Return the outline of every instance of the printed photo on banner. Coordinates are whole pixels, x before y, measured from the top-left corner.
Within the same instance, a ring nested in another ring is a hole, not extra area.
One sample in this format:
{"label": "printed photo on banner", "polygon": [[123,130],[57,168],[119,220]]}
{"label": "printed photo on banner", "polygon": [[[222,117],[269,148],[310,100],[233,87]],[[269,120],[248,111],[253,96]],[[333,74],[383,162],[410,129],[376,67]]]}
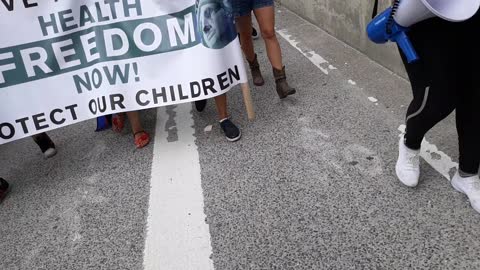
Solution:
{"label": "printed photo on banner", "polygon": [[198,27],[198,33],[200,33],[202,42],[207,48],[218,49],[224,48],[226,46],[235,39],[237,35],[235,27],[233,23],[234,21],[233,12],[231,4],[228,0],[197,0],[196,4],[196,8]]}

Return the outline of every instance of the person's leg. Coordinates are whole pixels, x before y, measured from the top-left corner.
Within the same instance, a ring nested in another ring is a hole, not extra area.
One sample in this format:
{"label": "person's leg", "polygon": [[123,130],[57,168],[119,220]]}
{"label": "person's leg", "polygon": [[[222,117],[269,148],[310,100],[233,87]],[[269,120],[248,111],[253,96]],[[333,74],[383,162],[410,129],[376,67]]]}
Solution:
{"label": "person's leg", "polygon": [[46,158],[50,158],[56,155],[57,153],[57,149],[56,151],[55,145],[48,135],[45,133],[42,133],[34,135],[32,137],[34,141],[38,146]]}
{"label": "person's leg", "polygon": [[216,106],[217,108],[220,125],[227,139],[228,140],[232,142],[237,141],[241,138],[241,132],[237,126],[229,119],[227,105],[227,96],[224,94],[219,96],[215,97]]}
{"label": "person's leg", "polygon": [[455,25],[461,39],[456,42],[461,42],[465,48],[460,52],[461,56],[457,58],[458,63],[455,65],[459,73],[459,82],[461,89],[458,89],[459,95],[458,105],[456,111],[456,121],[459,140],[459,166],[460,172],[465,176],[478,174],[480,163],[480,130],[479,126],[480,112],[480,87],[478,84],[478,77],[480,73],[480,67],[478,64],[480,61],[480,53],[477,48],[479,44],[471,39],[471,33],[480,27],[480,12],[475,16],[466,22]]}
{"label": "person's leg", "polygon": [[[471,65],[467,63],[463,63],[461,59],[471,57],[459,55],[468,49],[467,44],[471,43],[469,35],[464,43],[457,38],[453,39],[448,37],[458,36],[458,32],[463,30],[458,24],[447,22],[440,19],[431,19],[419,25],[419,28],[408,33],[420,57],[419,64],[405,64],[412,86],[414,98],[408,109],[407,119],[406,145],[413,149],[419,149],[424,136],[435,125],[446,117],[465,99],[473,99],[472,95],[464,96],[470,84],[464,80],[469,79],[462,74],[461,68]],[[466,73],[471,72],[471,68],[464,68]]]}
{"label": "person's leg", "polygon": [[452,186],[458,191],[467,195],[472,207],[480,214],[480,180],[479,176],[480,156],[480,130],[478,126],[478,121],[480,118],[480,107],[477,105],[480,104],[480,89],[473,82],[470,87],[466,87],[463,89],[459,89],[460,97],[456,111],[456,120],[459,143],[459,168],[451,182]]}
{"label": "person's leg", "polygon": [[396,173],[400,181],[407,186],[414,187],[418,184],[420,173],[420,151],[421,143],[426,133],[439,122],[449,115],[454,109],[456,105],[455,98],[455,89],[448,85],[443,86],[434,84],[430,86],[422,85],[417,85],[412,82],[412,88],[414,97],[408,109],[406,120],[406,132],[399,142],[399,155],[396,166]]}
{"label": "person's leg", "polygon": [[112,130],[118,133],[120,133],[123,131],[124,127],[126,114],[124,113],[117,113],[112,116]]}
{"label": "person's leg", "polygon": [[262,86],[264,84],[264,80],[260,70],[260,67],[258,61],[257,56],[254,51],[252,36],[252,19],[250,14],[242,16],[236,18],[236,25],[238,33],[239,33],[242,50],[248,62],[250,67],[254,85],[258,86]]}
{"label": "person's leg", "polygon": [[275,14],[273,6],[264,7],[253,10],[259,25],[261,34],[264,40],[267,51],[267,54],[271,63],[272,67],[279,70],[283,69],[282,56],[281,50],[275,31]]}
{"label": "person's leg", "polygon": [[276,84],[277,93],[281,99],[293,94],[297,92],[295,89],[289,86],[286,79],[285,66],[283,66],[281,49],[275,32],[275,14],[273,5],[273,1],[259,1],[257,7],[253,10],[260,28],[261,34],[265,42],[268,56],[272,66]]}
{"label": "person's leg", "polygon": [[143,128],[140,120],[140,116],[138,111],[132,111],[126,113],[128,117],[131,127],[133,134],[143,131]]}
{"label": "person's leg", "polygon": [[150,138],[148,133],[143,129],[140,119],[139,112],[137,111],[130,111],[132,112],[127,112],[127,116],[129,120],[134,136],[135,144],[137,148],[141,148],[145,146],[150,142]]}
{"label": "person's leg", "polygon": [[478,127],[478,121],[480,118],[480,107],[477,106],[480,102],[480,90],[477,86],[463,89],[456,111],[456,121],[459,140],[459,169],[451,181],[452,186],[458,191],[467,195],[471,205],[476,211],[480,213],[480,180],[479,176],[480,156],[480,130]]}
{"label": "person's leg", "polygon": [[457,131],[459,139],[459,166],[460,174],[464,176],[470,176],[477,175],[479,171],[480,161],[480,130],[479,126],[480,112],[480,87],[470,87],[462,91],[458,91],[461,93],[456,112],[456,119]]}
{"label": "person's leg", "polygon": [[220,121],[224,119],[228,118],[227,99],[227,98],[226,94],[224,94],[214,98],[215,100],[217,110],[219,119]]}
{"label": "person's leg", "polygon": [[421,59],[414,63],[407,63],[405,57],[402,53],[401,55],[409,77],[413,93],[413,99],[408,109],[406,117],[406,132],[399,142],[399,154],[396,166],[396,173],[399,180],[407,186],[413,187],[417,185],[420,177],[420,151],[421,143],[426,133],[435,125],[446,117],[455,109],[457,96],[456,95],[456,78],[451,69],[452,54],[449,45],[444,43],[438,45],[439,38],[436,31],[440,31],[446,28],[438,27],[444,23],[439,20],[432,20],[413,27],[409,35]]}
{"label": "person's leg", "polygon": [[456,110],[456,118],[457,130],[459,141],[459,169],[451,181],[452,186],[458,191],[466,194],[473,208],[480,213],[480,180],[479,176],[480,156],[480,130],[478,126],[478,121],[480,118],[480,88],[477,82],[477,78],[480,73],[480,67],[477,65],[480,60],[480,52],[478,52],[478,43],[471,39],[471,33],[480,27],[480,13],[467,22],[458,24],[457,38],[456,42],[463,44],[463,49],[457,52],[459,62],[455,66],[460,74],[459,83],[459,98]]}
{"label": "person's leg", "polygon": [[409,148],[415,150],[419,150],[425,134],[433,127],[452,113],[456,106],[456,99],[455,88],[448,86],[433,85],[431,86],[418,86],[413,88],[414,98],[408,109],[406,119],[406,124],[405,145]]}
{"label": "person's leg", "polygon": [[240,41],[243,53],[248,61],[251,62],[255,59],[255,55],[252,36],[252,19],[251,15],[244,15],[246,16],[241,16],[236,18],[236,24],[237,30],[240,36]]}

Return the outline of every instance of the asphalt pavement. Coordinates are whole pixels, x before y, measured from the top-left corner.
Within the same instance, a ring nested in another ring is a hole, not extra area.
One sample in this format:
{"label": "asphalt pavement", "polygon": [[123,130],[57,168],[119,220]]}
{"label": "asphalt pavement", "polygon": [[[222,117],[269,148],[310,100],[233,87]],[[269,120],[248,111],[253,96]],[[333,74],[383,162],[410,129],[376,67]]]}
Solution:
{"label": "asphalt pavement", "polygon": [[[411,95],[408,82],[316,27],[281,7],[277,9],[277,33],[283,52],[289,83],[297,89],[297,94],[281,101],[275,93],[273,77],[261,39],[255,43],[266,85],[251,88],[257,114],[256,121],[248,121],[239,86],[228,93],[230,113],[243,132],[242,141],[229,143],[220,131],[213,101],[209,101],[204,112],[199,113],[189,104],[142,112],[144,126],[154,140],[146,149],[135,150],[131,133],[116,134],[112,131],[94,132],[96,121],[88,121],[48,133],[57,145],[58,155],[46,161],[30,138],[0,146],[0,175],[12,183],[12,192],[0,206],[0,269],[144,269],[150,259],[145,253],[161,258],[168,256],[165,252],[146,252],[152,215],[162,202],[151,190],[164,188],[155,183],[171,180],[167,167],[157,163],[180,162],[183,156],[169,156],[166,149],[176,143],[187,150],[184,157],[199,163],[198,188],[194,202],[200,212],[197,219],[205,223],[206,256],[187,249],[176,253],[174,260],[186,270],[202,270],[208,268],[195,268],[191,258],[198,255],[211,262],[216,270],[255,269],[480,269],[480,244],[479,215],[470,206],[465,196],[454,191],[446,177],[455,170],[451,168],[458,159],[454,117],[448,118],[427,135],[428,149],[422,161],[422,180],[416,189],[406,188],[396,179],[394,170],[398,141]],[[156,232],[167,240],[158,245],[177,247],[176,238],[190,244],[188,236],[170,236],[167,229]],[[180,195],[179,205],[192,198]],[[170,219],[164,223],[182,224],[179,220]],[[192,122],[182,126],[188,117]],[[151,241],[154,251],[157,241]]]}

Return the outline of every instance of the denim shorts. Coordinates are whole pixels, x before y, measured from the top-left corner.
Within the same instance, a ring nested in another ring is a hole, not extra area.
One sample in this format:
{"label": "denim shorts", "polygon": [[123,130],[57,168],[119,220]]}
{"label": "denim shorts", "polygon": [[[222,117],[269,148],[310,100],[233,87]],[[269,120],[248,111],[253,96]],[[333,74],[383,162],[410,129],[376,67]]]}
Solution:
{"label": "denim shorts", "polygon": [[232,0],[232,3],[233,13],[235,17],[238,17],[250,15],[253,10],[265,7],[273,6],[274,4],[274,0]]}

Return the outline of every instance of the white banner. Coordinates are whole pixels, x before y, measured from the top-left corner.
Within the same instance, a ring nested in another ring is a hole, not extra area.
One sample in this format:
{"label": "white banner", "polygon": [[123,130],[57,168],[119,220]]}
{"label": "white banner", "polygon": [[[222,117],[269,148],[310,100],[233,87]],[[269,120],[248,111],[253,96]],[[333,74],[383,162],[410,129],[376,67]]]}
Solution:
{"label": "white banner", "polygon": [[0,5],[0,109],[0,144],[71,124],[109,114],[188,102],[214,97],[225,93],[233,86],[247,81],[242,54],[233,22],[231,7],[228,0],[32,0],[1,0]]}

